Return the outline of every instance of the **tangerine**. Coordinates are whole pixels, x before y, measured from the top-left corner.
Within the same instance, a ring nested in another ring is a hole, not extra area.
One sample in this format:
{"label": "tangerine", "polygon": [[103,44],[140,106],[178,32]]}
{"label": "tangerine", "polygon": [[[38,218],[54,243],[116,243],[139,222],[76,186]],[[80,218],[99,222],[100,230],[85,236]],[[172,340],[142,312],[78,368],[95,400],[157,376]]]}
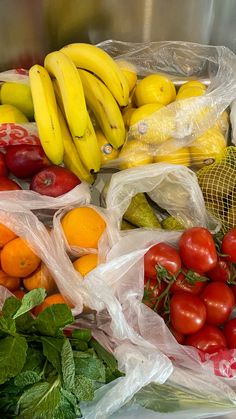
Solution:
{"label": "tangerine", "polygon": [[73,265],[76,271],[77,271],[83,276],[84,276],[96,267],[98,263],[98,258],[97,254],[86,254],[88,255],[81,256],[81,257],[74,261]]}
{"label": "tangerine", "polygon": [[8,243],[10,241],[16,238],[17,236],[14,232],[4,225],[5,224],[0,223],[0,248],[4,247],[4,245]]}
{"label": "tangerine", "polygon": [[34,308],[34,313],[36,316],[45,309],[50,306],[56,304],[66,304],[68,305],[66,301],[63,296],[59,293],[55,293],[57,294],[53,294],[45,298],[45,299],[42,304]]}
{"label": "tangerine", "polygon": [[36,270],[40,262],[40,259],[29,246],[25,240],[19,237],[13,240],[12,240],[5,245],[2,250],[1,255],[1,266],[4,272],[6,272],[9,276],[18,277],[25,277],[29,275]]}
{"label": "tangerine", "polygon": [[97,248],[99,240],[106,227],[106,224],[102,217],[93,208],[87,207],[82,207],[78,208],[75,208],[69,211],[63,218],[61,224],[67,241],[70,246],[75,246],[87,248]]}
{"label": "tangerine", "polygon": [[0,270],[0,285],[4,286],[6,288],[11,291],[14,291],[18,289],[20,285],[20,279],[17,277],[13,277],[4,272],[5,271]]}

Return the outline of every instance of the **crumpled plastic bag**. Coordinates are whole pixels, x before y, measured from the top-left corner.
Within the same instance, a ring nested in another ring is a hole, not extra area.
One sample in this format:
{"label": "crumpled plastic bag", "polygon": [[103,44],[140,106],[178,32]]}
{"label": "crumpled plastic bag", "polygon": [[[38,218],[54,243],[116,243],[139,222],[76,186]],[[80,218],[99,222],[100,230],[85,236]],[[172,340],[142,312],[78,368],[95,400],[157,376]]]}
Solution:
{"label": "crumpled plastic bag", "polygon": [[[89,284],[93,289],[95,281],[102,280],[109,286],[120,303],[126,320],[129,326],[146,342],[153,345],[172,361],[173,371],[164,385],[168,391],[161,398],[159,387],[149,387],[142,389],[141,393],[137,393],[131,402],[113,417],[132,417],[162,418],[203,417],[214,416],[236,410],[236,375],[235,371],[236,355],[236,350],[225,350],[211,355],[201,354],[194,348],[178,344],[176,340],[166,325],[162,317],[142,303],[144,284],[144,271],[143,256],[151,246],[159,242],[164,242],[176,246],[180,237],[181,232],[151,231],[136,230],[130,232],[114,245],[107,257],[107,262],[97,267],[86,276],[84,282]],[[97,315],[97,321],[108,330],[109,320],[102,312]]]}
{"label": "crumpled plastic bag", "polygon": [[[147,117],[132,125],[129,129],[126,143],[119,158],[106,163],[106,167],[131,167],[146,160],[152,163],[152,158],[165,158],[184,147],[194,146],[193,150],[189,149],[176,159],[177,165],[182,159],[188,167],[196,164],[197,167],[214,162],[216,157],[225,146],[223,139],[227,131],[227,115],[223,113],[236,97],[236,85],[235,62],[236,58],[233,52],[224,46],[217,46],[201,45],[196,43],[165,41],[161,42],[131,43],[110,40],[100,43],[99,46],[118,60],[126,61],[136,68],[138,76],[142,78],[153,73],[160,73],[164,74],[177,83],[196,79],[209,82],[205,95],[174,101]],[[212,143],[219,142],[219,147],[213,148],[207,154],[205,145],[209,143],[209,138],[200,139],[205,131],[217,127],[217,132],[211,130],[209,133]],[[190,156],[186,156],[190,151]]]}
{"label": "crumpled plastic bag", "polygon": [[128,233],[119,231],[122,217],[129,205],[133,196],[141,192],[146,192],[149,197],[160,207],[164,209],[175,218],[186,228],[194,226],[204,226],[213,231],[217,231],[220,227],[219,222],[214,219],[206,210],[202,193],[197,181],[197,178],[194,172],[184,166],[165,164],[167,163],[158,163],[147,165],[126,170],[115,173],[112,177],[107,192],[106,201],[107,211],[113,219],[113,223],[116,229],[113,227],[111,239],[114,245],[120,237]]}

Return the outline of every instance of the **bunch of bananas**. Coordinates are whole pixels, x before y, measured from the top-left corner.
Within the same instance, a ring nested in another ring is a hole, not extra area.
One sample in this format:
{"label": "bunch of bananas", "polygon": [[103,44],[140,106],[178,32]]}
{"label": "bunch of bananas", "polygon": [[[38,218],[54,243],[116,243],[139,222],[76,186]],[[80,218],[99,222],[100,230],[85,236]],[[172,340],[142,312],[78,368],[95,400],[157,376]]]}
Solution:
{"label": "bunch of bananas", "polygon": [[93,174],[100,170],[102,159],[99,144],[91,114],[95,117],[96,123],[111,146],[116,150],[122,146],[125,140],[125,127],[121,112],[121,107],[127,106],[129,98],[129,80],[124,70],[104,51],[93,45],[81,43],[76,43],[65,46],[60,50],[48,54],[45,58],[43,66],[37,64],[32,66],[29,71],[30,84],[34,106],[35,120],[37,124],[40,140],[45,152],[52,163],[59,165],[64,161],[65,165],[82,180],[92,183],[94,179]]}

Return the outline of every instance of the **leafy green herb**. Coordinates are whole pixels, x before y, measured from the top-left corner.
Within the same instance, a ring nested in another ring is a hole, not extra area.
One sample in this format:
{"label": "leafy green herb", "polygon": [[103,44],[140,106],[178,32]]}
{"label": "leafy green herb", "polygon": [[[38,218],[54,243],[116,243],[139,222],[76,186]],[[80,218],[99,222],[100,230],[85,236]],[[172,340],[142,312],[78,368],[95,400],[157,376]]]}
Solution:
{"label": "leafy green herb", "polygon": [[0,411],[4,419],[74,419],[81,416],[79,401],[91,401],[94,396],[94,391],[102,385],[122,375],[117,369],[117,363],[113,355],[108,352],[93,338],[89,329],[74,330],[71,337],[67,337],[63,332],[64,327],[72,324],[74,320],[70,309],[64,304],[52,305],[40,313],[36,319],[31,315],[31,309],[42,302],[45,296],[45,290],[40,289],[29,292],[21,301],[12,296],[5,301],[0,318]]}

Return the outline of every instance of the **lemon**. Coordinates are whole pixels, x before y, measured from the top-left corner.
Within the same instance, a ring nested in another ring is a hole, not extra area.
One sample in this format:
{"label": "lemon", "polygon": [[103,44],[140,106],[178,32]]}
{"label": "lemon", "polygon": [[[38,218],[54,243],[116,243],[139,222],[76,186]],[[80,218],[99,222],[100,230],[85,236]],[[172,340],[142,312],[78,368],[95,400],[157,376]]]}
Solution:
{"label": "lemon", "polygon": [[176,149],[174,143],[168,141],[166,144],[163,144],[154,158],[154,162],[164,162],[172,164],[177,164],[181,165],[190,166],[191,161],[190,157],[189,148],[185,147],[179,148],[181,149]]}
{"label": "lemon", "polygon": [[[139,139],[143,142],[152,145],[158,145],[164,142],[168,139],[172,137],[175,130],[176,124],[175,116],[173,112],[166,107],[156,103],[157,104],[150,104],[144,105],[139,108],[132,114],[129,135],[135,139]],[[152,116],[152,115],[156,110],[157,114]]]}
{"label": "lemon", "polygon": [[119,151],[114,149],[112,145],[110,144],[105,136],[101,130],[97,130],[96,133],[98,143],[100,151],[101,151],[101,161],[103,166],[106,162],[107,162],[112,160],[118,157]]}
{"label": "lemon", "polygon": [[14,106],[6,104],[2,105],[0,105],[0,124],[7,123],[25,123],[29,122],[26,116],[18,109]]}
{"label": "lemon", "polygon": [[131,119],[132,115],[137,109],[138,108],[127,107],[123,110],[122,115],[124,123],[126,129],[130,129],[129,128],[131,124]]}
{"label": "lemon", "polygon": [[26,115],[28,119],[33,120],[34,116],[34,110],[31,92],[30,86],[21,83],[13,82],[4,82],[1,88],[1,104],[9,104],[14,106]]}
{"label": "lemon", "polygon": [[150,147],[146,144],[140,141],[136,140],[132,140],[125,143],[125,144],[122,148],[119,155],[119,159],[121,159],[120,168],[122,169],[126,169],[138,166],[149,164],[153,162],[153,158],[150,152]]}
{"label": "lemon", "polygon": [[147,117],[158,111],[165,106],[159,103],[151,103],[149,104],[143,105],[138,108],[134,109],[134,110],[131,115],[130,120],[130,125],[133,125],[143,120]]}
{"label": "lemon", "polygon": [[179,93],[186,89],[187,88],[194,87],[198,87],[204,90],[206,90],[206,86],[204,84],[197,80],[192,80],[190,81],[189,81],[185,83],[179,88],[178,93]]}
{"label": "lemon", "polygon": [[117,63],[125,77],[127,81],[129,88],[129,92],[131,92],[135,86],[137,81],[137,72],[135,66],[127,61],[123,60],[116,60]]}
{"label": "lemon", "polygon": [[201,96],[205,94],[205,90],[200,87],[196,86],[192,86],[184,89],[183,90],[178,92],[176,97],[176,101],[177,100],[187,99],[193,97]]}
{"label": "lemon", "polygon": [[225,151],[226,145],[225,139],[222,133],[216,128],[210,128],[202,135],[196,139],[194,141],[190,146],[189,149],[192,161],[195,167],[200,168],[206,165],[213,163],[216,159],[220,158],[221,154]]}
{"label": "lemon", "polygon": [[166,105],[174,101],[176,97],[176,92],[175,87],[173,83],[169,78],[164,75],[160,74],[152,74],[147,76],[140,81],[136,87],[134,93],[134,98],[135,102],[138,107],[146,104],[153,103],[157,102]]}

